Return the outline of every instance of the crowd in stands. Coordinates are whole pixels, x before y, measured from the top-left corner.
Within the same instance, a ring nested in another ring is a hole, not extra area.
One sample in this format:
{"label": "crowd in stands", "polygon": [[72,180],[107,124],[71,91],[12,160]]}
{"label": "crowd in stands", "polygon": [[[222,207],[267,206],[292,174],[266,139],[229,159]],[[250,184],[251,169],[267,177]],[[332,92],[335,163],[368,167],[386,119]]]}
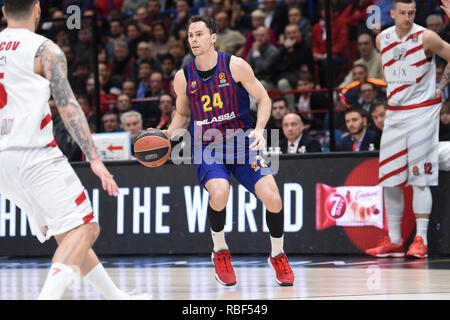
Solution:
{"label": "crowd in stands", "polygon": [[[149,127],[164,129],[169,125],[175,109],[175,95],[172,84],[174,74],[193,58],[188,47],[186,24],[191,15],[200,14],[214,17],[218,28],[217,49],[243,58],[250,64],[255,74],[273,99],[272,116],[267,126],[269,146],[276,143],[270,139],[270,130],[279,129],[279,146],[282,153],[320,152],[329,150],[328,92],[322,89],[330,85],[334,88],[335,127],[338,151],[353,151],[378,150],[387,106],[381,59],[374,42],[375,36],[393,23],[389,13],[393,1],[385,0],[331,0],[332,66],[328,65],[324,1],[295,0],[250,2],[246,0],[72,0],[59,1],[41,1],[43,18],[64,18],[66,6],[73,4],[80,5],[83,17],[97,16],[83,19],[79,30],[68,30],[65,20],[40,23],[38,32],[55,41],[66,54],[69,70],[69,80],[93,133],[129,131],[133,140],[140,131]],[[450,41],[450,25],[439,8],[440,1],[417,0],[416,22],[436,32],[446,41]],[[55,139],[70,161],[82,160],[81,152],[65,129],[55,105],[51,100]],[[441,112],[440,140],[450,140],[450,103],[446,101]],[[366,26],[367,8],[374,4],[380,7],[381,23],[370,29]],[[98,68],[100,99],[101,126],[97,127],[95,68]],[[445,67],[445,61],[437,57],[437,84]],[[98,48],[98,65],[94,67],[93,46]],[[252,101],[252,115],[256,118],[256,102]],[[300,92],[295,90],[313,90],[309,92]],[[443,98],[449,98],[447,89]]]}

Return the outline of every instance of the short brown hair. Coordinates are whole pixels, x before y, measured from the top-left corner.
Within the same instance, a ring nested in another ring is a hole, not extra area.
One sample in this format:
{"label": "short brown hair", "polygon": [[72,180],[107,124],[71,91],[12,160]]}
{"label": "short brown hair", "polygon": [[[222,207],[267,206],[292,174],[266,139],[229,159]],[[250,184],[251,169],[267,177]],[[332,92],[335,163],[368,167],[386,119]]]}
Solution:
{"label": "short brown hair", "polygon": [[14,19],[20,19],[25,18],[31,13],[31,9],[37,2],[37,0],[5,0],[3,1],[5,8],[6,15]]}
{"label": "short brown hair", "polygon": [[187,30],[189,30],[190,23],[191,24],[195,22],[204,22],[206,26],[210,31],[211,34],[217,33],[217,26],[213,18],[207,16],[193,15],[189,20],[187,24]]}

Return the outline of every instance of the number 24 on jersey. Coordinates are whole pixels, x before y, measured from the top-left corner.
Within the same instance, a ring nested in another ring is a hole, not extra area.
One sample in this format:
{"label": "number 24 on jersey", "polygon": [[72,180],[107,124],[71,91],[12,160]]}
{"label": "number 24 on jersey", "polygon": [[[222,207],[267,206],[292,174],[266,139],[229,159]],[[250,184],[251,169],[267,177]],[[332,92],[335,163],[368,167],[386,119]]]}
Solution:
{"label": "number 24 on jersey", "polygon": [[[204,95],[201,97],[201,101],[203,106],[203,111],[205,112],[212,111],[212,109],[213,107],[223,108],[223,102],[221,98],[220,93],[214,93],[213,97],[212,98],[208,95]],[[212,105],[211,103],[212,101]]]}

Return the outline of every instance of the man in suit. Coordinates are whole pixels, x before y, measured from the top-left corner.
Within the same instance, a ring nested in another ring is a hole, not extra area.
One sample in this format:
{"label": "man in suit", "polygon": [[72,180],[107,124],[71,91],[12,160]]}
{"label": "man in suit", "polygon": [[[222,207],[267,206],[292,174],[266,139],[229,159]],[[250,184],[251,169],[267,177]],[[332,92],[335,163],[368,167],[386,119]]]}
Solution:
{"label": "man in suit", "polygon": [[341,144],[341,151],[351,151],[355,152],[364,151],[368,151],[371,145],[375,148],[376,142],[376,133],[372,130],[367,128],[368,123],[368,119],[367,112],[363,109],[359,107],[353,107],[345,110],[345,120],[348,131],[349,129],[349,134],[345,136],[342,140]]}
{"label": "man in suit", "polygon": [[286,138],[280,141],[280,148],[283,154],[287,153],[291,154],[295,153],[314,152],[321,152],[321,146],[319,142],[305,132],[303,132],[304,126],[303,122],[301,118],[298,114],[294,113],[287,113],[283,118],[282,124],[283,132]]}

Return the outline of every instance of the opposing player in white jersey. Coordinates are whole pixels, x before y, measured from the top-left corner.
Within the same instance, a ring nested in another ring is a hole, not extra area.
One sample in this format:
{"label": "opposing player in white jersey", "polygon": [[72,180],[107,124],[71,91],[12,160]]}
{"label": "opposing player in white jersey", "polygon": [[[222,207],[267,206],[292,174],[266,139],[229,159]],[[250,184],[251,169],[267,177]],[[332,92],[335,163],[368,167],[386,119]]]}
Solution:
{"label": "opposing player in white jersey", "polygon": [[380,147],[379,170],[379,182],[384,188],[385,206],[388,220],[389,234],[378,247],[366,251],[367,254],[380,257],[395,256],[404,256],[403,240],[401,236],[401,228],[404,206],[402,187],[409,185],[413,186],[413,208],[416,219],[416,235],[406,254],[411,257],[424,258],[428,254],[427,237],[428,222],[432,206],[432,199],[430,187],[438,184],[439,159],[438,148],[439,117],[441,105],[441,91],[436,89],[436,69],[434,53],[450,62],[450,46],[435,33],[414,23],[416,5],[414,0],[394,0],[391,15],[396,24],[377,35],[376,42],[382,58],[383,70],[387,84],[388,108]]}
{"label": "opposing player in white jersey", "polygon": [[66,127],[89,160],[92,171],[101,179],[103,188],[110,196],[118,193],[118,187],[112,176],[103,164],[96,151],[85,116],[75,98],[67,79],[67,63],[63,52],[50,40],[34,33],[35,29],[40,18],[40,4],[38,0],[4,0],[3,13],[7,17],[8,27],[0,35],[0,193],[8,198],[31,216],[38,239],[43,242],[53,234],[58,243],[58,247],[54,254],[51,267],[38,299],[60,299],[77,271],[107,299],[129,299],[134,297],[116,287],[105,271],[91,247],[100,233],[98,224],[92,221],[93,215],[92,207],[84,192],[84,188],[72,168],[55,143],[52,132],[52,120],[48,100],[52,94]]}

